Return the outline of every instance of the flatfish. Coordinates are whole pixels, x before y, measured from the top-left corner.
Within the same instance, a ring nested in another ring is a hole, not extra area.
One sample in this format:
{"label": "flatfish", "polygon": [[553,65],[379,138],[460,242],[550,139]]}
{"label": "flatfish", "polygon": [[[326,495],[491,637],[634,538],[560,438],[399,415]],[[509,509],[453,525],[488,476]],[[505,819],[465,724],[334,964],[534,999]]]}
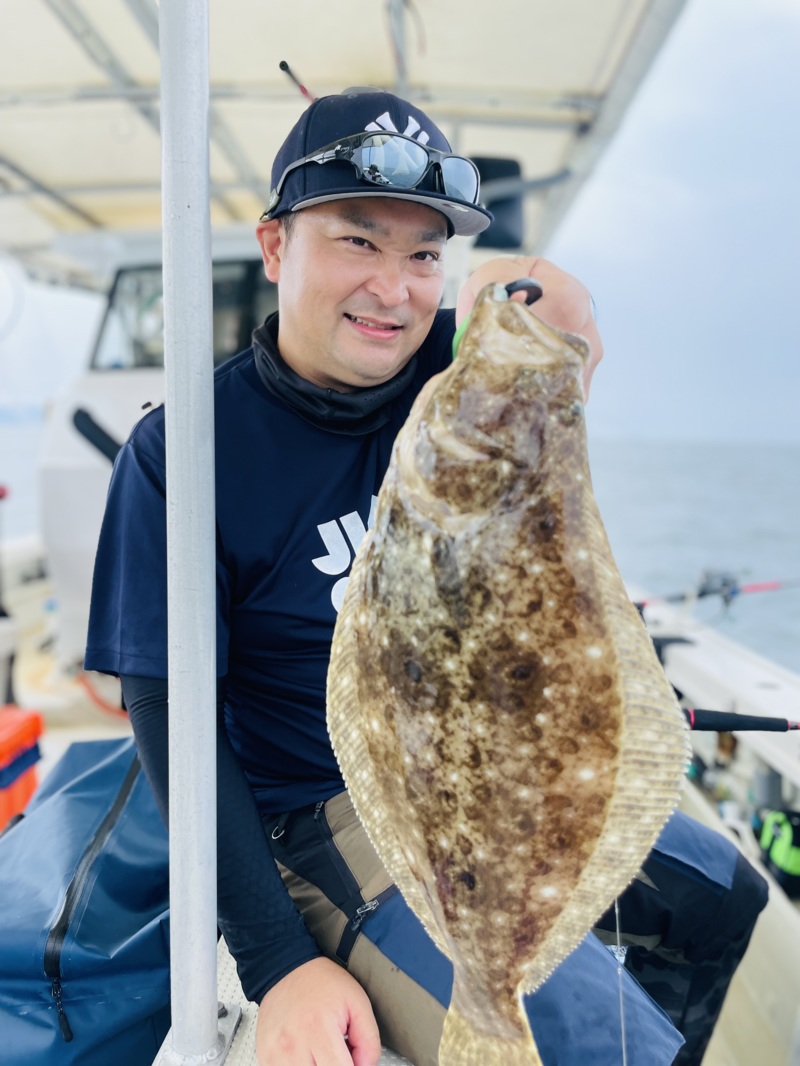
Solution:
{"label": "flatfish", "polygon": [[382,861],[431,937],[453,962],[454,985],[439,1052],[441,1066],[511,1066],[541,1062],[521,1004],[521,995],[538,987],[633,878],[678,799],[689,753],[685,721],[613,560],[592,491],[587,456],[581,378],[588,352],[585,341],[547,326],[497,285],[481,292],[453,366],[425,386],[398,436],[370,530],[358,553],[337,621],[328,676],[328,728],[352,801]]}

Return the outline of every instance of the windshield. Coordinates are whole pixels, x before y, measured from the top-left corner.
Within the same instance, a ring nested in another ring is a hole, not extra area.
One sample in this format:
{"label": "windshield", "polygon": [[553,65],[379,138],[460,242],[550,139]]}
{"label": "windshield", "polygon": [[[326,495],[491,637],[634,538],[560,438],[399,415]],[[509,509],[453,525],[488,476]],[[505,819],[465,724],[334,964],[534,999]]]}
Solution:
{"label": "windshield", "polygon": [[[115,281],[92,361],[94,369],[131,369],[145,367],[164,367],[162,274],[160,266],[126,268],[119,272]],[[213,295],[213,352],[215,365],[249,346],[252,330],[277,308],[277,288],[265,278],[262,264],[260,260],[214,263],[212,273]]]}

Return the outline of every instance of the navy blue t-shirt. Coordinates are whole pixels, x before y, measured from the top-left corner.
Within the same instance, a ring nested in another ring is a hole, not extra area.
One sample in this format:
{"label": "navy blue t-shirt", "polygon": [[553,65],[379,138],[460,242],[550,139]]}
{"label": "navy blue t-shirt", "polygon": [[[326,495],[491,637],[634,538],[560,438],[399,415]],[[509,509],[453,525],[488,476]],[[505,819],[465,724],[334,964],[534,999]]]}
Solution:
{"label": "navy blue t-shirt", "polygon": [[[325,718],[326,677],[334,623],[355,552],[370,523],[374,502],[387,469],[394,440],[424,382],[450,364],[455,313],[441,310],[416,357],[409,386],[387,404],[388,422],[370,433],[333,432],[309,421],[264,386],[252,348],[226,362],[215,373],[217,585],[217,674],[226,678],[226,727],[263,813],[277,813],[329,798],[344,787],[327,733]],[[116,674],[167,678],[165,457],[164,407],[147,414],[137,425],[116,459],[96,558],[85,668]]]}

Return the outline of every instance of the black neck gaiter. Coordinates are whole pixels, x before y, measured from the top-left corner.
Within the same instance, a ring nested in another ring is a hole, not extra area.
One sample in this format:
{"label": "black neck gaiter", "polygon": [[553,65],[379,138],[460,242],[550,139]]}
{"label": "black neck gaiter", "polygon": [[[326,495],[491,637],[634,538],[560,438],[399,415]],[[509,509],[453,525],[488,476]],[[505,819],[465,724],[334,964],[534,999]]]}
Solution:
{"label": "black neck gaiter", "polygon": [[277,348],[278,316],[277,311],[253,332],[253,342],[256,366],[261,381],[270,392],[307,421],[326,430],[347,435],[363,435],[384,426],[389,420],[391,402],[408,387],[415,374],[417,356],[413,356],[403,369],[389,381],[373,387],[360,388],[350,393],[342,393],[317,386],[298,375],[283,360]]}

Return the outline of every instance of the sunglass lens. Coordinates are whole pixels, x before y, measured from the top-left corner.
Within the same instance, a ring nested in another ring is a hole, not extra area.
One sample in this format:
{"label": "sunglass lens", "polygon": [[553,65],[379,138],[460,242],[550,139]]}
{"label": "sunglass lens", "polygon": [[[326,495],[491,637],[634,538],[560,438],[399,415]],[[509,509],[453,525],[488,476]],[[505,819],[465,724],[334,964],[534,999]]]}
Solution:
{"label": "sunglass lens", "polygon": [[479,181],[477,172],[471,162],[463,158],[455,156],[447,156],[442,161],[442,173],[446,195],[471,203],[476,203],[478,197]]}
{"label": "sunglass lens", "polygon": [[428,155],[424,148],[412,141],[389,135],[376,135],[363,140],[358,150],[359,164],[362,169],[373,181],[382,182],[400,187],[411,188],[418,182],[424,173],[428,162]]}

